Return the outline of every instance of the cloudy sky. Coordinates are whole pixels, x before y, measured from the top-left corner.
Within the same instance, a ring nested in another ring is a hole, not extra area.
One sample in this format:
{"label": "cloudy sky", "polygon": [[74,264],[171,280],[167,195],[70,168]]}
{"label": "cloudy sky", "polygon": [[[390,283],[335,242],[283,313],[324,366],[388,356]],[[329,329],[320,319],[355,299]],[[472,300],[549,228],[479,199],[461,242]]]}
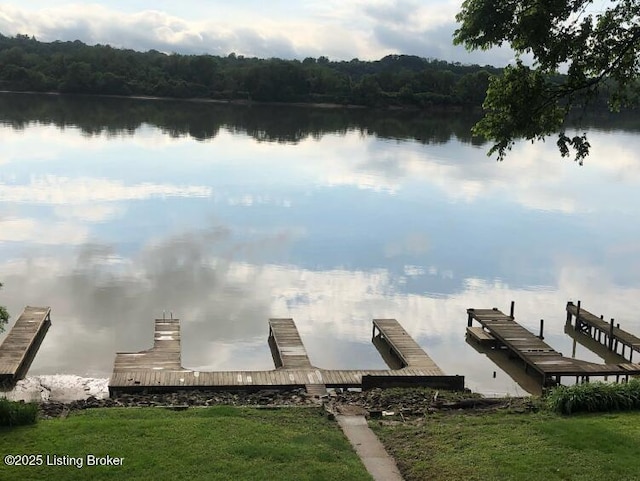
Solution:
{"label": "cloudy sky", "polygon": [[452,61],[503,66],[513,58],[512,53],[506,49],[469,53],[462,47],[452,45],[452,34],[456,27],[455,14],[460,10],[461,0],[312,0],[295,2],[282,0],[238,0],[234,2],[215,0],[183,0],[179,2],[164,0],[118,0],[87,2],[71,2],[64,0],[25,0],[19,1],[5,1],[0,4],[0,33],[7,35],[23,34],[34,35],[41,41],[80,40],[89,44],[98,43],[139,50],[154,49],[169,53],[226,55],[232,52],[246,56],[292,58],[328,56],[331,60],[349,60],[353,58],[372,60],[394,53],[409,54]]}

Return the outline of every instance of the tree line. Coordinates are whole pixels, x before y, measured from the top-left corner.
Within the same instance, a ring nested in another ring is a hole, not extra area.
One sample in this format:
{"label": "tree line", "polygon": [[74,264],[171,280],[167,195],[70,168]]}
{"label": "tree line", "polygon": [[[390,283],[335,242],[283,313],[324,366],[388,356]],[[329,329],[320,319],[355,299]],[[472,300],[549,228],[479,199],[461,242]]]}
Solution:
{"label": "tree line", "polygon": [[223,130],[245,134],[260,142],[298,143],[310,138],[319,139],[326,135],[342,135],[353,131],[382,138],[398,140],[413,140],[424,144],[445,143],[455,138],[462,142],[471,142],[481,146],[482,140],[471,136],[471,127],[479,119],[480,113],[475,111],[461,113],[444,111],[435,115],[429,110],[394,109],[390,110],[373,110],[362,108],[311,108],[287,104],[274,105],[258,103],[243,105],[168,99],[157,101],[127,97],[95,96],[89,103],[84,96],[70,95],[0,93],[0,124],[21,130],[34,123],[62,128],[75,127],[87,136],[99,135],[116,136],[132,135],[143,125],[151,125],[171,137],[179,138],[187,136],[199,141],[210,141]]}
{"label": "tree line", "polygon": [[0,90],[115,95],[137,95],[182,98],[198,98],[271,102],[333,103],[380,107],[479,107],[483,102],[491,75],[501,71],[491,66],[465,65],[407,55],[389,55],[377,61],[332,61],[325,57],[294,60],[248,58],[232,53],[227,56],[166,54],[153,50],[141,52],[102,45],[89,46],[78,40],[71,42],[41,42],[27,35],[5,36],[0,33]]}

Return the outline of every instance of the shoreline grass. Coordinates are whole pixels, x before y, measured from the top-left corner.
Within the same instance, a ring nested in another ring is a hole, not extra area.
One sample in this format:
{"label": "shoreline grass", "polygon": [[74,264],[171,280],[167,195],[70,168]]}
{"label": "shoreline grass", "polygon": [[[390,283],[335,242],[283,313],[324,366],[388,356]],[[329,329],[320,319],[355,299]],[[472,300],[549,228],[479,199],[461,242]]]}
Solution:
{"label": "shoreline grass", "polygon": [[581,412],[597,412],[630,411],[640,409],[640,379],[632,379],[627,383],[607,383],[603,382],[585,383],[568,386],[561,385],[553,389],[547,399],[547,405],[551,410],[568,415]]}
{"label": "shoreline grass", "polygon": [[[218,406],[207,408],[196,408],[178,412],[160,408],[122,408],[92,409],[74,413],[63,419],[41,420],[35,425],[0,429],[0,454],[48,454],[41,466],[6,466],[0,459],[0,477],[3,481],[48,479],[65,480],[93,479],[98,480],[211,480],[371,480],[369,475],[335,422],[329,421],[319,408],[290,408],[273,410]],[[86,466],[87,456],[122,458],[122,466]],[[82,469],[73,465],[47,466],[46,461],[54,461],[54,457],[83,458]]]}
{"label": "shoreline grass", "polygon": [[428,480],[447,481],[459,480],[498,481],[546,481],[563,480],[582,481],[615,480],[640,480],[640,465],[637,460],[640,453],[640,412],[630,412],[607,414],[585,414],[568,417],[548,412],[519,414],[504,412],[486,413],[458,413],[436,414],[412,423],[397,424],[374,421],[370,424],[398,465],[406,481]]}

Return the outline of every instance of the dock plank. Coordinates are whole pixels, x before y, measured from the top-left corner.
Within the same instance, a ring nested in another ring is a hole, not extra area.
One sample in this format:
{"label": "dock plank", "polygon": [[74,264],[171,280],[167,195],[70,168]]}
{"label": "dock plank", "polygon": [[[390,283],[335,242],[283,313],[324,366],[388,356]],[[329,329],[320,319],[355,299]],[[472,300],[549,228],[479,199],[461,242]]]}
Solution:
{"label": "dock plank", "polygon": [[306,368],[312,366],[303,343],[293,319],[278,319],[274,318],[269,320],[269,336],[274,342],[270,343],[274,360],[279,361],[280,366],[276,362],[276,367],[287,369],[290,368]]}
{"label": "dock plank", "polygon": [[27,306],[12,327],[0,346],[0,383],[14,384],[25,376],[51,324],[49,307],[37,307]]}
{"label": "dock plank", "polygon": [[628,347],[631,351],[640,352],[640,338],[614,325],[612,330],[610,323],[586,310],[581,305],[579,310],[572,302],[568,302],[566,308],[567,313],[570,314],[572,319],[575,319],[576,326],[586,326],[601,334],[592,336],[586,333],[591,339],[605,346],[608,346],[608,337],[611,336],[615,342],[620,343]]}
{"label": "dock plank", "polygon": [[[545,378],[552,376],[561,376],[612,375],[626,373],[623,368],[615,364],[600,364],[564,357],[545,342],[505,314],[498,310],[476,309],[471,308],[466,311],[470,319],[476,321],[494,337],[497,341],[516,355],[528,366],[540,373]],[[633,373],[640,374],[640,365],[635,365]]]}
{"label": "dock plank", "polygon": [[[296,327],[291,319],[270,319],[269,340],[270,346],[276,346],[277,359],[274,355],[275,369],[260,371],[221,371],[196,373],[183,368],[180,361],[180,328],[178,320],[155,320],[154,348],[136,353],[117,353],[114,363],[114,370],[109,382],[110,394],[145,390],[190,389],[194,388],[215,390],[268,388],[287,389],[293,386],[305,386],[309,395],[320,396],[326,394],[326,386],[341,387],[362,387],[363,376],[376,376],[384,378],[401,377],[407,382],[406,378],[414,377],[417,385],[428,382],[424,378],[430,376],[443,377],[440,369],[395,320],[391,330],[385,331],[389,338],[395,336],[396,346],[409,362],[409,369],[377,370],[327,370],[315,367],[310,363]],[[459,387],[461,376],[451,386]]]}
{"label": "dock plank", "polygon": [[377,339],[387,344],[394,353],[402,362],[402,367],[422,367],[438,371],[443,374],[437,365],[395,319],[373,319],[374,331],[378,331]]}

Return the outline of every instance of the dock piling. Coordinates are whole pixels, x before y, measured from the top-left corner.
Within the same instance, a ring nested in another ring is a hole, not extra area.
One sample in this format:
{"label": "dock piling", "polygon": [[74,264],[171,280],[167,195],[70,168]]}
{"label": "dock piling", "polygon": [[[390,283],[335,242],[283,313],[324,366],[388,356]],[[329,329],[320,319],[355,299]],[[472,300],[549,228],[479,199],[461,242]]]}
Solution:
{"label": "dock piling", "polygon": [[614,336],[614,318],[611,318],[610,323],[609,335],[608,344],[608,348],[610,351],[613,350]]}
{"label": "dock piling", "polygon": [[[636,365],[613,363],[601,364],[565,357],[543,341],[544,333],[544,320],[540,318],[540,332],[538,336],[517,323],[508,315],[494,309],[468,309],[469,315],[482,326],[500,348],[508,351],[523,362],[524,371],[536,371],[542,380],[543,385],[554,380],[558,383],[562,376],[576,376],[580,382],[589,383],[592,377],[619,376],[640,375],[640,366]],[[576,317],[576,325],[581,326],[576,335],[580,334],[592,338],[597,330],[602,328],[597,317],[582,309],[569,302],[567,308],[569,314]],[[637,343],[631,339],[638,339],[628,333],[624,333],[628,337],[620,338],[619,342],[623,344],[640,346],[640,338]],[[612,339],[618,339],[623,333],[614,330]],[[603,322],[605,332],[609,330],[609,325]]]}

